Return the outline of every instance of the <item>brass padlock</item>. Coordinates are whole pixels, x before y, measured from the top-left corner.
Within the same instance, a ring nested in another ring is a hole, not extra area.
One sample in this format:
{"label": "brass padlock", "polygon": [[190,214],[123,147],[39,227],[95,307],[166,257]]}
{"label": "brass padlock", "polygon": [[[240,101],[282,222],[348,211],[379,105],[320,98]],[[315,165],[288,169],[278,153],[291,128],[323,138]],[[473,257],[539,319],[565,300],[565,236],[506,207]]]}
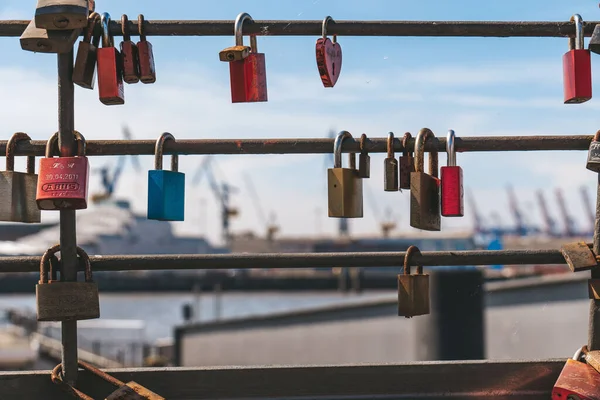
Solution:
{"label": "brass padlock", "polygon": [[578,272],[588,270],[595,268],[598,264],[596,257],[586,242],[575,242],[573,243],[569,243],[562,245],[561,252],[572,272]]}
{"label": "brass padlock", "polygon": [[366,147],[366,143],[368,139],[366,134],[362,133],[360,141],[360,147],[359,164],[358,173],[360,178],[370,178],[370,157],[367,152]]}
{"label": "brass padlock", "polygon": [[424,172],[424,149],[426,140],[435,137],[432,131],[426,128],[420,130],[415,141],[414,158],[415,168],[415,172],[411,172],[410,179],[410,225],[415,228],[431,231],[440,231],[441,227],[440,192],[440,182],[438,178],[438,155],[437,151],[431,152],[429,159],[429,175]]}
{"label": "brass padlock", "polygon": [[420,254],[419,249],[415,246],[410,246],[406,252],[404,260],[404,269],[403,274],[398,275],[398,315],[408,318],[420,315],[426,315],[430,313],[429,284],[429,275],[423,273],[423,266],[417,266],[417,274],[411,274],[411,270],[410,266],[411,258],[414,254]]}
{"label": "brass padlock", "polygon": [[18,132],[13,135],[7,143],[6,154],[6,171],[0,171],[0,221],[20,222],[29,223],[37,223],[41,222],[41,213],[35,200],[37,187],[38,177],[35,173],[35,157],[31,156],[27,157],[27,173],[14,172],[14,154],[17,143],[21,140],[32,140],[26,133]]}
{"label": "brass padlock", "polygon": [[87,25],[87,21],[90,5],[88,0],[38,0],[35,15],[35,22],[38,27],[49,30],[71,30],[83,28]]}
{"label": "brass padlock", "polygon": [[21,48],[27,51],[43,53],[67,53],[71,51],[76,40],[79,34],[79,30],[54,31],[43,29],[36,27],[34,19],[31,21],[20,37]]}
{"label": "brass padlock", "polygon": [[351,163],[350,168],[342,168],[342,144],[344,140],[348,138],[352,139],[352,135],[346,131],[342,131],[337,136],[334,142],[334,168],[328,170],[328,207],[329,217],[342,218],[363,218],[363,193],[362,180],[358,177],[358,172],[355,168],[355,154],[350,152],[350,156]]}
{"label": "brass padlock", "polygon": [[[99,294],[97,284],[93,282],[92,272],[89,257],[85,251],[78,246],[77,250],[79,261],[85,263],[85,282],[68,282],[48,280],[49,259],[60,250],[60,245],[55,245],[43,254],[40,264],[40,280],[36,287],[37,321],[65,321],[94,319],[100,317]],[[52,273],[56,272],[54,268]]]}
{"label": "brass padlock", "polygon": [[394,146],[394,134],[391,132],[389,132],[387,140],[387,156],[384,160],[384,191],[399,191],[399,176],[398,161],[395,157]]}

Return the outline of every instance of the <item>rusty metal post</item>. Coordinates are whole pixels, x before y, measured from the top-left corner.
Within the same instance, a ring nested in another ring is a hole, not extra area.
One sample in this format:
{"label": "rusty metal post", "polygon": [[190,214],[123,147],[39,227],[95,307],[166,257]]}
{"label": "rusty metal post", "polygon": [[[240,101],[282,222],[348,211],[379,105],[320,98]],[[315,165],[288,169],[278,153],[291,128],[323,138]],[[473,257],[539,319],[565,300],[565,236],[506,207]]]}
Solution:
{"label": "rusty metal post", "polygon": [[[58,120],[59,136],[58,140],[61,156],[75,156],[74,145],[74,87],[72,79],[73,61],[73,51],[58,55]],[[61,279],[68,281],[76,281],[78,268],[76,234],[76,212],[69,210],[60,210],[60,238],[62,267],[61,272]],[[77,338],[77,321],[62,322],[62,367],[65,381],[72,385],[76,382],[78,369]]]}
{"label": "rusty metal post", "polygon": [[[589,324],[588,339],[588,348],[591,350],[600,350],[600,300],[592,300],[590,302]],[[596,210],[596,216],[594,228],[593,247],[593,252],[596,254],[600,254],[600,174],[598,174],[598,184]],[[591,278],[600,278],[600,268],[597,267],[591,271]]]}

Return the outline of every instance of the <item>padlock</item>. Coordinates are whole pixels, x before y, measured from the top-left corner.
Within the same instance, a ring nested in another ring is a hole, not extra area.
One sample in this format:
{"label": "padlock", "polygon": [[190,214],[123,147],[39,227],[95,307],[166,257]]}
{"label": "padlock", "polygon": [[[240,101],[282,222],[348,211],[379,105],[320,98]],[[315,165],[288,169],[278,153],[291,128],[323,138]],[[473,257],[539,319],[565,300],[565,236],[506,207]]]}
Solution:
{"label": "padlock", "polygon": [[411,269],[410,265],[412,256],[420,253],[419,249],[415,246],[410,246],[407,250],[405,256],[403,274],[398,275],[398,315],[408,318],[420,315],[426,315],[430,313],[429,284],[429,275],[423,273],[423,266],[417,266],[417,274],[411,274]]}
{"label": "padlock", "polygon": [[413,159],[412,154],[409,150],[409,145],[408,141],[413,137],[408,131],[404,135],[402,143],[403,147],[403,154],[399,158],[399,189],[410,189],[410,174],[415,171]]}
{"label": "padlock", "polygon": [[171,140],[175,143],[175,138],[169,133],[164,132],[157,141],[155,147],[155,170],[148,171],[148,203],[147,218],[152,220],[173,221],[184,221],[185,187],[185,174],[178,171],[178,154],[173,154],[171,160],[171,171],[162,170],[163,162],[163,150],[165,141]]}
{"label": "padlock", "polygon": [[102,32],[103,30],[102,48],[98,49],[97,54],[99,97],[101,102],[106,105],[120,105],[124,104],[124,87],[122,73],[122,58],[120,53],[114,46],[113,38],[109,30],[110,14],[102,12],[101,17]]}
{"label": "padlock", "polygon": [[40,160],[40,165],[36,199],[39,210],[75,210],[87,208],[87,201],[89,174],[89,164],[85,152],[85,137],[75,130],[75,136],[77,140],[78,155],[74,157],[63,157],[53,158],[53,153],[58,137],[58,133],[54,134],[47,143],[46,150],[46,157]]}
{"label": "padlock", "polygon": [[574,14],[570,20],[575,23],[576,37],[569,39],[569,51],[563,55],[564,102],[566,104],[577,104],[582,103],[591,99],[592,95],[591,58],[590,51],[585,49],[584,46],[583,20],[579,14]]}
{"label": "padlock", "polygon": [[595,172],[600,173],[600,130],[596,132],[596,133],[590,144],[588,153],[587,162],[586,168],[591,171]]}
{"label": "padlock", "polygon": [[73,83],[81,87],[88,89],[93,89],[95,81],[97,57],[97,51],[100,39],[100,35],[94,33],[97,24],[100,20],[100,16],[95,12],[89,15],[88,26],[85,33],[84,38],[79,44],[73,71]]}
{"label": "padlock", "polygon": [[594,29],[593,33],[590,39],[588,46],[588,50],[596,54],[600,54],[600,24],[597,24]]}
{"label": "padlock", "polygon": [[[358,171],[354,168],[351,161],[350,168],[342,168],[342,144],[345,139],[352,139],[352,135],[346,131],[342,131],[337,136],[334,142],[334,168],[328,170],[328,213],[329,217],[340,218],[363,218],[363,190],[362,181],[358,175]],[[355,153],[349,153],[350,160],[355,160]]]}
{"label": "padlock", "polygon": [[89,5],[88,0],[38,0],[35,15],[35,19],[36,25],[40,28],[50,30],[72,30],[86,27],[89,13]]}
{"label": "padlock", "polygon": [[587,243],[583,242],[575,242],[561,245],[561,252],[572,272],[577,272],[590,270],[598,265],[596,258],[590,247]]}
{"label": "padlock", "polygon": [[41,213],[38,207],[35,199],[38,179],[38,175],[35,174],[35,157],[31,156],[27,157],[27,173],[14,172],[14,154],[17,143],[21,140],[32,140],[26,133],[18,132],[13,135],[8,141],[6,149],[6,171],[0,172],[0,221],[14,222],[35,223],[41,222]]}
{"label": "padlock", "polygon": [[449,129],[447,136],[446,148],[447,148],[448,165],[441,168],[441,215],[445,217],[460,217],[464,216],[464,208],[463,173],[462,168],[456,165],[455,132]]}
{"label": "padlock", "polygon": [[394,134],[389,131],[387,141],[387,156],[384,160],[384,191],[399,191],[399,177],[398,162],[395,157],[394,146]]}
{"label": "padlock", "polygon": [[140,79],[144,84],[151,84],[156,82],[156,76],[155,63],[153,53],[153,48],[151,43],[147,41],[144,26],[144,17],[141,13],[138,17],[138,24],[140,40],[137,44],[139,65]]}
{"label": "padlock", "polygon": [[414,228],[431,231],[439,231],[441,223],[440,208],[440,200],[438,172],[438,155],[437,151],[431,152],[429,158],[429,175],[424,172],[424,163],[425,143],[427,139],[435,137],[432,131],[426,128],[420,130],[415,141],[415,172],[411,172],[410,217],[410,225]]}
{"label": "padlock", "polygon": [[125,83],[130,84],[138,83],[140,79],[139,60],[138,49],[135,43],[131,39],[129,32],[129,23],[127,15],[123,14],[121,20],[122,32],[123,36],[123,40],[120,45],[120,50],[123,62],[123,79]]}
{"label": "padlock", "polygon": [[[263,102],[268,100],[267,91],[265,53],[258,53],[256,36],[252,34],[250,38],[251,46],[251,51],[249,55],[241,60],[229,62],[230,70],[230,79],[232,103],[247,102]],[[236,42],[236,46],[243,46],[243,40],[242,31],[243,23],[247,20],[254,22],[250,15],[246,13],[242,13],[236,17],[234,28]]]}
{"label": "padlock", "polygon": [[359,163],[358,174],[360,178],[370,178],[370,157],[367,152],[366,149],[367,136],[363,133],[360,140],[360,148]]}
{"label": "padlock", "polygon": [[559,376],[552,390],[552,400],[600,400],[600,373],[591,366],[582,361],[586,359],[587,347],[585,346],[576,352],[572,359],[568,359]]}
{"label": "padlock", "polygon": [[99,294],[97,285],[93,280],[90,259],[86,252],[77,246],[77,253],[79,257],[79,262],[85,265],[85,282],[70,282],[49,280],[49,260],[56,252],[60,251],[60,245],[55,245],[43,254],[40,264],[40,280],[36,287],[37,321],[66,321],[95,319],[100,317]]}
{"label": "padlock", "polygon": [[59,53],[57,54],[67,53],[71,51],[76,40],[79,35],[79,30],[58,31],[54,31],[38,28],[35,24],[35,20],[31,20],[25,30],[20,37],[20,44],[22,49],[28,51],[42,53]]}
{"label": "padlock", "polygon": [[322,37],[317,40],[316,45],[316,58],[318,70],[324,87],[334,87],[338,79],[341,72],[342,62],[342,51],[341,47],[337,41],[337,36],[333,34],[333,42],[327,36],[327,24],[330,22],[336,22],[329,16],[327,16],[322,23]]}

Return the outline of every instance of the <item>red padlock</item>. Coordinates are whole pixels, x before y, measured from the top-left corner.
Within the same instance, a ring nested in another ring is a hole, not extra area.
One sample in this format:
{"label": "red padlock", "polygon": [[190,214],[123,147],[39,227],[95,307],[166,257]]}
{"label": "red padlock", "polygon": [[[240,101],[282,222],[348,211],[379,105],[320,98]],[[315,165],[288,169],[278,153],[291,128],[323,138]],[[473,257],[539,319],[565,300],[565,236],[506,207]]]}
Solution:
{"label": "red padlock", "polygon": [[124,104],[124,87],[122,73],[122,58],[120,53],[114,46],[114,42],[109,30],[110,18],[110,14],[104,12],[101,16],[101,23],[103,31],[103,47],[97,50],[98,84],[100,101],[106,105],[119,105]]}
{"label": "red padlock", "polygon": [[134,84],[139,82],[140,78],[138,53],[138,49],[135,43],[131,39],[128,29],[128,16],[123,14],[121,20],[123,39],[120,45],[120,49],[123,62],[123,79],[126,84]]}
{"label": "red padlock", "polygon": [[569,51],[563,55],[564,102],[566,104],[577,104],[585,102],[592,98],[591,56],[589,50],[584,49],[584,44],[583,21],[579,14],[574,14],[570,20],[575,23],[576,33],[576,38],[569,38]]}
{"label": "red padlock", "polygon": [[[267,90],[266,73],[265,54],[257,52],[257,45],[256,36],[252,35],[250,39],[251,43],[251,52],[247,57],[240,61],[230,61],[230,79],[232,99],[232,103],[245,102],[262,102],[267,101]],[[243,42],[242,29],[244,21],[248,20],[254,22],[250,15],[246,13],[241,13],[236,19],[234,28],[236,40],[236,46],[243,46]]]}
{"label": "red padlock", "polygon": [[584,400],[600,400],[600,373],[587,363],[581,361],[582,357],[587,350],[586,345],[582,349],[578,350],[572,359],[568,359],[555,384],[552,391],[552,400],[567,400],[571,399]]}
{"label": "red padlock", "polygon": [[460,217],[464,216],[463,185],[463,172],[461,167],[456,165],[455,134],[454,130],[449,130],[447,136],[447,144],[446,142],[448,161],[448,166],[441,167],[441,215],[445,217]]}
{"label": "red padlock", "polygon": [[74,210],[87,208],[87,203],[89,168],[88,160],[85,154],[85,137],[75,130],[74,134],[77,140],[78,155],[74,157],[63,157],[53,158],[53,150],[57,145],[58,133],[54,134],[47,143],[45,158],[41,158],[38,179],[36,201],[40,210]]}
{"label": "red padlock", "polygon": [[139,62],[140,80],[145,84],[153,84],[156,80],[156,75],[152,44],[146,40],[146,36],[144,32],[144,17],[141,13],[138,17],[138,24],[140,39],[141,40],[137,43]]}

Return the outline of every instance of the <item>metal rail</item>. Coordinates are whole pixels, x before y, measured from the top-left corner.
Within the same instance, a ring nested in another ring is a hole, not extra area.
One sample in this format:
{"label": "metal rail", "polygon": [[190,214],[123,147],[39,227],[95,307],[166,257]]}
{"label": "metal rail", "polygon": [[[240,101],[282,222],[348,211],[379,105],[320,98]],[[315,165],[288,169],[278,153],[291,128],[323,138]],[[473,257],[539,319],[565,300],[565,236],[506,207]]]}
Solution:
{"label": "metal rail", "polygon": [[[317,154],[332,153],[334,139],[316,138],[276,138],[272,139],[207,139],[167,141],[164,148],[165,155],[174,153],[191,155],[218,154]],[[583,150],[588,150],[593,134],[588,135],[551,135],[529,136],[465,136],[456,138],[455,147],[458,152],[534,151]],[[88,140],[86,154],[91,156],[138,155],[153,155],[156,140]],[[24,140],[17,143],[15,155],[22,156],[28,155],[43,156],[45,152],[46,141],[36,140],[29,141]],[[365,147],[369,153],[385,153],[387,149],[387,138],[369,138]],[[426,151],[446,152],[446,139],[441,137],[427,142],[425,146]],[[359,140],[345,140],[342,146],[342,152],[360,152]],[[395,151],[399,152],[403,150],[402,139],[395,139]],[[5,154],[7,141],[0,141],[0,154]],[[414,148],[414,138],[408,141],[408,148]]]}
{"label": "metal rail", "polygon": [[[390,36],[413,37],[566,37],[575,35],[574,23],[567,21],[401,21],[347,21],[338,20],[328,25],[327,31],[330,35],[351,36]],[[144,23],[144,30],[148,36],[233,36],[234,20],[151,20]],[[244,27],[244,34],[268,36],[322,36],[322,20],[256,20],[251,24],[247,23]],[[30,21],[24,20],[0,20],[0,37],[13,37],[20,36]],[[584,36],[591,36],[598,21],[587,21],[584,25]],[[121,22],[113,21],[110,25],[110,31],[115,36],[122,36]],[[130,32],[138,32],[137,22],[129,21]]]}

